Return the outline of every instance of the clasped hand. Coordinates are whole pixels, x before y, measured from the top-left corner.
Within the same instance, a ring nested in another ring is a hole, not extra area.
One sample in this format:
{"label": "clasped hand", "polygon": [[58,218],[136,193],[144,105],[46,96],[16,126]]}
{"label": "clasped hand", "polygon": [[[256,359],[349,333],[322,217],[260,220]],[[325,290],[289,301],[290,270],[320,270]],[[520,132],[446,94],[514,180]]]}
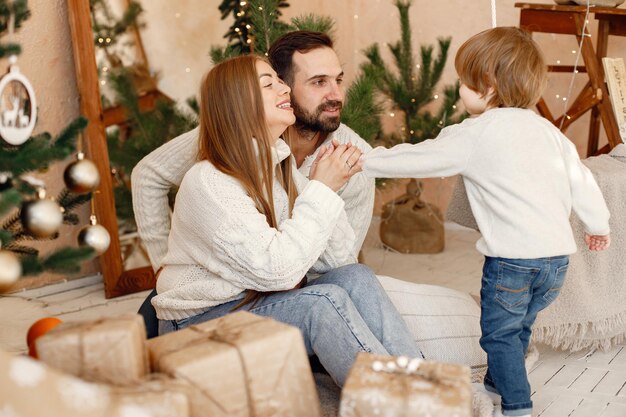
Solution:
{"label": "clasped hand", "polygon": [[336,192],[355,174],[362,170],[362,162],[360,158],[362,151],[351,143],[345,144],[340,144],[334,140],[330,145],[320,147],[318,154],[312,165],[309,177],[312,180],[320,181]]}

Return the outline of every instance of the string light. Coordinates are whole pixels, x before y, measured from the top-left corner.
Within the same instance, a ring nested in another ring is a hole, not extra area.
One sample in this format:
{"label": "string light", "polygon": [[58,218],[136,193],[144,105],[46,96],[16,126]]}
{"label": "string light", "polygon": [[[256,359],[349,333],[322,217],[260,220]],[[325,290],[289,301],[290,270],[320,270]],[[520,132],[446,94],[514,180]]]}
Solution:
{"label": "string light", "polygon": [[[587,26],[589,22],[588,18],[590,13],[591,4],[590,0],[587,0],[586,5],[585,23],[581,31],[581,35],[580,41],[578,45],[578,51],[573,50],[572,52],[575,53],[577,52],[576,59],[574,65],[574,73],[571,78],[570,83],[568,90],[567,97],[563,97],[564,105],[564,114],[567,115],[568,98],[572,93],[574,85],[575,77],[578,72],[577,68],[581,54],[584,38],[587,33]],[[560,124],[559,129],[561,130],[565,121],[565,117],[563,117]]]}
{"label": "string light", "polygon": [[357,21],[359,17],[356,13],[354,16],[355,21],[356,19]]}
{"label": "string light", "polygon": [[190,67],[186,67],[185,70],[186,73],[190,73],[191,71]]}
{"label": "string light", "polygon": [[246,5],[248,3],[245,1],[241,1],[240,3],[240,7],[241,5],[242,7]]}
{"label": "string light", "polygon": [[390,113],[389,114],[390,117],[395,117],[395,113],[392,112]]}
{"label": "string light", "polygon": [[439,95],[437,94],[436,93],[433,97],[435,100],[439,98]]}

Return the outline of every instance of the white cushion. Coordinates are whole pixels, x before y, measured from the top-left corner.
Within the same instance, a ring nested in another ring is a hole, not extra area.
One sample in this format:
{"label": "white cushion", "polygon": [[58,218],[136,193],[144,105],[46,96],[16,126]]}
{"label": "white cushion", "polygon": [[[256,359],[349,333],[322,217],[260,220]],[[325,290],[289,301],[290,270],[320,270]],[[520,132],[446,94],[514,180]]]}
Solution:
{"label": "white cushion", "polygon": [[438,286],[411,283],[385,276],[378,276],[379,281],[404,319],[415,339],[417,345],[427,359],[448,362],[464,364],[472,368],[472,373],[479,372],[486,367],[486,355],[478,343],[481,335],[480,324],[480,308],[474,299],[468,294],[455,290]]}

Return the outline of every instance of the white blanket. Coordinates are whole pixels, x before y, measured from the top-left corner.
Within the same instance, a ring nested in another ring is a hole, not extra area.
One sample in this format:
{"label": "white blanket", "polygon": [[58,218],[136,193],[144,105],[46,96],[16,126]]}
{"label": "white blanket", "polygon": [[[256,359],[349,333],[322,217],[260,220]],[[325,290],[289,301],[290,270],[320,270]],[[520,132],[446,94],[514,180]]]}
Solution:
{"label": "white blanket", "polygon": [[[557,300],[539,314],[533,330],[533,340],[545,343],[557,348],[576,350],[591,348],[609,349],[613,346],[626,340],[626,257],[626,143],[616,147],[610,154],[589,158],[583,161],[592,172],[602,191],[611,214],[610,222],[612,241],[611,248],[602,252],[591,252],[585,248],[583,238],[584,232],[580,220],[573,214],[571,220],[572,227],[578,243],[578,252],[572,255],[566,281]],[[461,181],[459,181],[448,210],[447,219],[477,230]]]}

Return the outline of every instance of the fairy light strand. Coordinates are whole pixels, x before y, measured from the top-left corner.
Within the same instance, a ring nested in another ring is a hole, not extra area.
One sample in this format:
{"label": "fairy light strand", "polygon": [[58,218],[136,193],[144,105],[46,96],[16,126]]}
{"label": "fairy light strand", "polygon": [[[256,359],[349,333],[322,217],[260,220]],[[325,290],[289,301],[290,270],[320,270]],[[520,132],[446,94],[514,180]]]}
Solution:
{"label": "fairy light strand", "polygon": [[568,108],[569,100],[573,91],[574,84],[576,76],[578,72],[577,68],[579,64],[583,43],[586,37],[591,35],[587,33],[587,29],[589,21],[590,7],[591,7],[590,0],[587,0],[586,5],[586,12],[584,22],[576,56],[574,67],[567,94],[564,99],[563,116],[559,126],[559,130],[562,129],[565,121],[568,117],[567,112]]}

